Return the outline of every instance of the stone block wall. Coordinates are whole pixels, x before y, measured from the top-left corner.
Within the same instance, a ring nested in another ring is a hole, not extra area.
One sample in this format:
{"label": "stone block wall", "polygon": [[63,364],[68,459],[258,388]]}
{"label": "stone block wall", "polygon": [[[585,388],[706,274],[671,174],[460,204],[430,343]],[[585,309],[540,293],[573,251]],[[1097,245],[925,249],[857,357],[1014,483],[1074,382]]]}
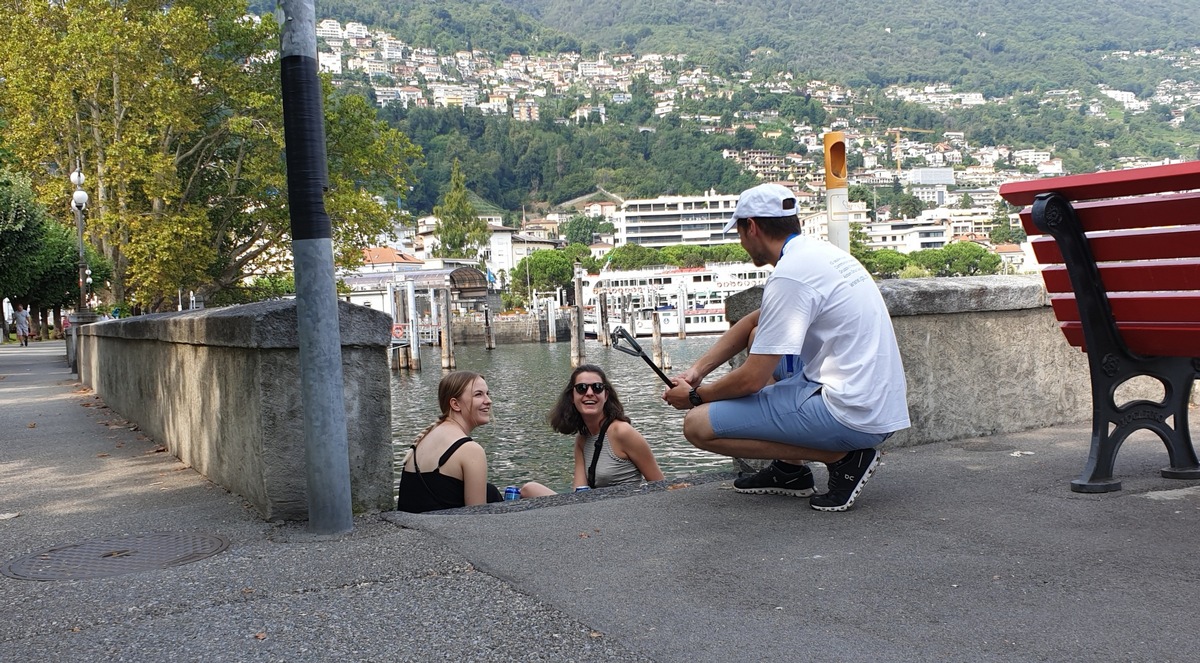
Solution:
{"label": "stone block wall", "polygon": [[[294,299],[223,308],[150,315],[98,323],[81,328],[80,376],[115,412],[136,423],[182,461],[216,483],[250,501],[264,519],[307,519],[304,424],[300,375],[296,304]],[[356,512],[394,509],[392,465],[390,371],[387,360],[391,323],[390,315],[339,301],[339,320],[353,507]]]}

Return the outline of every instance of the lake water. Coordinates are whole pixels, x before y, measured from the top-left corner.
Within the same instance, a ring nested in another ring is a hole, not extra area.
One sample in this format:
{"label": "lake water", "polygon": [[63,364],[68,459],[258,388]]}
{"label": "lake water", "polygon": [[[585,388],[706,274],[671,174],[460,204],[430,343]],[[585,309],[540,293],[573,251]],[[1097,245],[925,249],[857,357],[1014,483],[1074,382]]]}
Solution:
{"label": "lake water", "polygon": [[[545,418],[572,371],[569,343],[502,345],[490,351],[479,345],[454,347],[457,368],[483,373],[493,400],[491,423],[475,430],[472,435],[487,451],[489,481],[501,487],[536,480],[559,492],[571,489],[573,465],[572,437],[553,432]],[[601,346],[591,339],[585,343],[585,361],[605,369],[635,427],[645,436],[667,478],[696,472],[733,469],[729,458],[695,449],[682,436],[683,411],[675,410],[660,399],[665,386],[643,359]],[[438,347],[421,347],[422,371],[392,371],[392,428],[398,481],[400,461],[416,434],[438,418],[437,385],[443,374]],[[716,341],[717,336],[693,336],[686,339],[663,338],[663,349],[674,368],[666,371],[670,375],[685,369]],[[651,338],[637,340],[644,350],[650,354]],[[712,380],[728,370],[722,367],[707,379]]]}

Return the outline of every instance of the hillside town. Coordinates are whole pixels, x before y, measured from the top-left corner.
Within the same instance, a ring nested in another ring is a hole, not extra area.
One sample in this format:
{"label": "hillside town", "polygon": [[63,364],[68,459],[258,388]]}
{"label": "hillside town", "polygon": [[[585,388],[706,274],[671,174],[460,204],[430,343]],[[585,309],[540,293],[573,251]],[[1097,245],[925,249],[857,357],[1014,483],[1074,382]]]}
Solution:
{"label": "hillside town", "polygon": [[[879,125],[878,118],[853,116],[854,90],[820,80],[799,80],[786,71],[765,78],[747,70],[731,81],[689,63],[686,54],[599,53],[594,59],[575,53],[500,56],[481,50],[440,53],[427,47],[415,47],[360,23],[324,19],[318,23],[319,66],[339,84],[349,77],[366,75],[377,105],[399,104],[405,107],[474,108],[488,115],[507,115],[518,121],[539,121],[547,98],[604,99],[601,103],[580,103],[568,117],[551,118],[557,122],[608,121],[608,106],[630,103],[633,81],[643,77],[653,86],[656,116],[679,115],[706,133],[752,130],[769,139],[789,135],[795,148],[784,152],[761,149],[725,150],[722,155],[763,180],[788,185],[806,207],[805,233],[825,235],[823,135],[830,131],[843,131],[850,163],[849,184],[876,188],[900,186],[924,203],[925,209],[907,217],[884,206],[870,216],[866,202],[850,203],[851,221],[866,233],[869,248],[909,253],[961,241],[974,241],[1003,258],[1005,271],[1018,272],[1037,268],[1030,253],[1013,244],[992,245],[988,233],[1010,211],[997,206],[999,185],[1007,181],[1066,174],[1063,163],[1050,146],[1027,148],[969,144],[963,131],[937,131]],[[493,239],[479,256],[492,274],[505,275],[532,251],[560,247],[558,225],[577,215],[595,217],[612,224],[613,233],[595,238],[594,256],[627,242],[659,248],[676,244],[715,244],[736,242],[736,237],[721,236],[718,230],[736,201],[737,192],[708,191],[701,195],[628,200],[609,194],[581,200],[536,218],[524,217],[520,228],[506,228],[498,215],[487,216]],[[1157,104],[1169,107],[1175,124],[1189,108],[1200,106],[1200,83],[1167,79],[1158,83],[1151,99],[1140,99],[1132,92],[1100,87],[1101,95],[1090,99],[1079,90],[1047,90],[1042,100],[1097,117],[1114,107],[1136,115]],[[719,115],[681,114],[685,102],[730,96],[738,88],[768,94],[805,95],[831,111],[828,126],[787,122],[776,111],[732,112],[733,122]],[[436,217],[421,218],[415,231],[405,230],[391,252],[367,252],[367,272],[417,265],[431,259],[436,245]],[[939,110],[1008,102],[944,85],[887,87],[884,96]],[[1155,51],[1113,51],[1108,58],[1160,58],[1184,72],[1200,66],[1200,48],[1181,55]],[[1125,158],[1126,168],[1169,162]]]}

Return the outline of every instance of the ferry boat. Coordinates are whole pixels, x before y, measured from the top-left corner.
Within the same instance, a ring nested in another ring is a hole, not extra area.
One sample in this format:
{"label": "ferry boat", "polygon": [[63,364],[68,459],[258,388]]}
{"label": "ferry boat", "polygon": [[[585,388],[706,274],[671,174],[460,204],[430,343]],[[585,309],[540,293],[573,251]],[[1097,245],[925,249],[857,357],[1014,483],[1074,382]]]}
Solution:
{"label": "ferry boat", "polygon": [[681,316],[686,334],[720,334],[730,328],[725,316],[725,300],[728,296],[765,283],[771,268],[754,266],[751,262],[709,263],[702,267],[661,266],[630,270],[603,270],[597,275],[587,275],[583,282],[584,318],[585,336],[594,337],[597,329],[597,305],[602,297],[606,299],[609,330],[621,325],[636,336],[650,336],[653,332],[653,315],[658,313],[661,334],[678,334]]}

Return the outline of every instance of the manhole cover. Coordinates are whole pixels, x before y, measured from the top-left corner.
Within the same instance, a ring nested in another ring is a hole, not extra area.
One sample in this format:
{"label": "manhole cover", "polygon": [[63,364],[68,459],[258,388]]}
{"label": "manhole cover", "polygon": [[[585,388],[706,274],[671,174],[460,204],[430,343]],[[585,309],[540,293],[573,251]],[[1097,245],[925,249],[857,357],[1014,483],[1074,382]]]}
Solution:
{"label": "manhole cover", "polygon": [[111,538],[57,547],[12,560],[0,568],[0,572],[11,578],[42,581],[99,578],[177,566],[201,560],[225,550],[229,544],[227,539],[216,535],[189,533],[155,533]]}

